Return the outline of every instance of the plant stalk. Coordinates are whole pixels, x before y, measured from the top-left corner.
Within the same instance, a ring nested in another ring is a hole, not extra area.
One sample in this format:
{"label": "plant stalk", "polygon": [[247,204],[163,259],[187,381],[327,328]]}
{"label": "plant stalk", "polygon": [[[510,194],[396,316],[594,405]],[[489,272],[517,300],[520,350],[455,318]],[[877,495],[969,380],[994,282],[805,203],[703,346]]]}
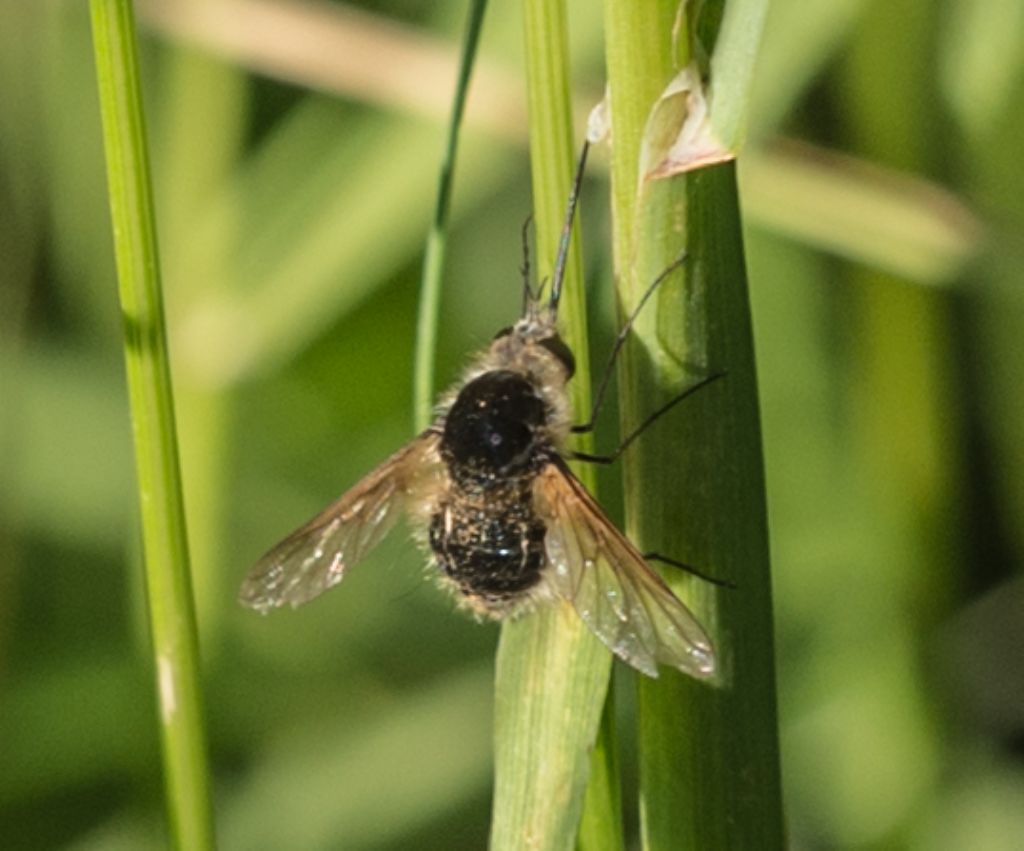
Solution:
{"label": "plant stalk", "polygon": [[606,0],[607,63],[610,94],[615,271],[622,312],[628,312],[651,281],[686,249],[688,259],[645,309],[618,365],[623,434],[683,387],[719,371],[725,375],[649,428],[623,459],[628,534],[642,550],[662,552],[737,586],[720,589],[676,569],[662,574],[709,631],[716,645],[719,674],[714,686],[663,669],[658,680],[638,678],[638,734],[642,841],[645,849],[783,848],[765,490],[752,339],[734,169],[730,163],[662,181],[641,181],[638,166],[648,112],[672,77],[690,60],[689,37],[693,22],[684,20],[672,39],[678,3]]}
{"label": "plant stalk", "polygon": [[168,814],[174,847],[203,850],[214,847],[195,613],[193,604],[165,324],[133,12],[130,0],[91,0],[94,45],[108,173],[108,183],[125,339],[125,353],[141,512],[148,606],[156,678]]}
{"label": "plant stalk", "polygon": [[[575,844],[611,666],[611,656],[590,632],[567,602],[544,607],[529,616],[503,625],[496,672],[495,788],[491,837],[491,849],[572,849]],[[563,0],[523,0],[534,213],[539,280],[550,279],[577,155],[572,126],[566,12]],[[575,354],[577,371],[570,386],[574,411],[589,411],[590,377],[581,255],[578,236],[572,238],[560,311],[560,332]],[[586,805],[607,811],[617,807],[617,778],[608,775],[595,784]],[[587,820],[600,831],[614,830],[619,820]],[[607,771],[615,759],[605,758],[594,761],[598,771]],[[579,473],[586,486],[593,488],[594,478],[589,469]],[[598,750],[607,756],[614,751],[609,740]],[[606,843],[619,843],[622,839],[606,833]]]}

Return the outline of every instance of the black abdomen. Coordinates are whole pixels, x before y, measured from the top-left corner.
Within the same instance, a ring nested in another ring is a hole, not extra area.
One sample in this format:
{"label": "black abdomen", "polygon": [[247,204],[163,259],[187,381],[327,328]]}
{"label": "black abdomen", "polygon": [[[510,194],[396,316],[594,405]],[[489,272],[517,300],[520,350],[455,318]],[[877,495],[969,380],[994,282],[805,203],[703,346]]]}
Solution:
{"label": "black abdomen", "polygon": [[545,526],[533,513],[529,489],[520,486],[488,492],[486,502],[460,497],[442,505],[432,519],[430,530],[430,544],[441,570],[454,581],[463,594],[490,608],[500,609],[503,604],[514,601],[538,582],[544,563],[544,546]]}

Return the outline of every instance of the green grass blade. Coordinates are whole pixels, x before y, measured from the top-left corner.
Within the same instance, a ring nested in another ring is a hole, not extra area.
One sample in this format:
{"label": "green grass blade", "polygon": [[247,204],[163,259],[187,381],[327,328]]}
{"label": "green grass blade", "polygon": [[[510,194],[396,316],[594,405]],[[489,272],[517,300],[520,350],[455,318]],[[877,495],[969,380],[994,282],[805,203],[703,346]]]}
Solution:
{"label": "green grass blade", "polygon": [[418,432],[427,426],[431,420],[435,395],[435,357],[441,293],[441,278],[446,248],[450,202],[458,140],[473,66],[487,2],[483,0],[474,0],[471,6],[464,36],[458,79],[448,130],[447,144],[441,169],[434,219],[428,237],[423,268],[416,344],[414,386],[414,405],[415,427]]}
{"label": "green grass blade", "polygon": [[750,126],[760,135],[777,131],[783,120],[806,93],[854,30],[869,0],[832,0],[828,3],[808,3],[797,0],[778,0],[770,4],[765,25],[764,47],[758,58],[749,109]]}
{"label": "green grass blade", "polygon": [[711,61],[711,108],[710,119],[715,135],[729,151],[738,152],[746,134],[755,64],[768,7],[768,0],[728,0],[724,5],[724,11]]}
{"label": "green grass blade", "polygon": [[951,286],[984,245],[984,225],[964,202],[942,187],[907,172],[881,167],[868,161],[831,153],[822,149],[782,143],[766,151],[748,151],[739,167],[743,196],[743,213],[749,222],[824,251],[925,286]]}
{"label": "green grass blade", "polygon": [[671,35],[676,3],[638,4],[625,0],[606,2],[607,60],[611,98],[613,212],[616,273],[622,307],[627,311],[644,288],[686,247],[689,259],[680,274],[667,281],[638,322],[636,340],[623,353],[619,372],[624,432],[684,385],[715,371],[726,375],[651,428],[624,459],[627,530],[642,550],[664,552],[735,583],[737,588],[723,591],[677,571],[666,577],[715,638],[720,670],[718,688],[663,670],[660,680],[639,680],[638,729],[642,837],[647,849],[776,848],[783,847],[766,517],[755,375],[741,236],[733,167],[725,165],[666,181],[638,184],[638,161],[647,112],[685,57],[673,55]]}
{"label": "green grass blade", "polygon": [[129,0],[91,0],[93,34],[108,171],[109,190],[125,337],[125,350],[141,510],[149,612],[153,640],[169,817],[175,846],[194,850],[214,847],[199,677],[199,664],[166,337],[132,8]]}
{"label": "green grass blade", "polygon": [[577,841],[577,851],[622,851],[624,844],[621,786],[615,706],[615,690],[612,682],[608,689],[598,737],[592,753],[590,773]]}
{"label": "green grass blade", "polygon": [[[641,681],[639,693],[641,788],[645,837],[650,848],[784,848],[765,493],[752,342],[734,174],[732,165],[692,175],[688,187],[689,247],[696,272],[686,279],[686,295],[706,295],[703,315],[695,320],[705,326],[708,366],[727,371],[726,378],[690,406],[683,421],[662,441],[652,440],[645,449],[655,460],[674,450],[672,469],[689,494],[685,501],[668,498],[668,506],[687,506],[677,519],[662,518],[665,546],[736,584],[736,588],[717,592],[687,577],[675,578],[673,587],[688,598],[716,636],[723,686],[710,689],[671,674],[659,682]],[[652,516],[659,489],[645,487],[633,493],[638,516]]]}
{"label": "green grass blade", "polygon": [[[495,783],[491,849],[567,849],[573,847],[583,807],[590,753],[597,737],[611,662],[610,656],[567,605],[553,605],[503,627],[497,659]],[[568,43],[564,2],[525,0],[524,5],[528,95],[538,279],[551,275],[575,158],[568,73]],[[577,357],[577,373],[572,385],[574,411],[589,411],[589,366],[579,240],[573,238],[560,314],[562,333]],[[587,805],[607,809],[618,804],[614,801],[595,801],[592,794]],[[615,790],[615,778],[607,778],[594,788]],[[584,482],[592,488],[593,476],[583,469]]]}

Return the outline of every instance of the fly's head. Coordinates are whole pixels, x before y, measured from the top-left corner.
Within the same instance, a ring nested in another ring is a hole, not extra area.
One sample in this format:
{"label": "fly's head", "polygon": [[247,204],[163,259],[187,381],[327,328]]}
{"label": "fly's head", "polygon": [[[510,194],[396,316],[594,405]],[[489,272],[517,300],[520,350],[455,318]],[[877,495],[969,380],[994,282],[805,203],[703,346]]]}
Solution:
{"label": "fly's head", "polygon": [[488,360],[496,367],[514,369],[533,376],[538,383],[560,389],[571,379],[575,371],[575,359],[571,350],[558,333],[556,312],[554,304],[542,304],[530,298],[526,304],[523,316],[513,325],[503,329],[496,334],[488,351]]}

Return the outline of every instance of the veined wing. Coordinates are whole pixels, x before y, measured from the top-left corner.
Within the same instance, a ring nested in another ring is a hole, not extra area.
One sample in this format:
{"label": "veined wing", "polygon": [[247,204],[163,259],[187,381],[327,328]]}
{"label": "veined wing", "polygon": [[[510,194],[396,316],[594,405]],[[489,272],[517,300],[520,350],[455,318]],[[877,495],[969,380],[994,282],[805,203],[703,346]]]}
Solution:
{"label": "veined wing", "polygon": [[440,435],[429,429],[393,455],[305,525],[291,534],[262,557],[251,570],[242,584],[239,596],[240,603],[264,613],[286,604],[297,607],[308,602],[341,581],[347,570],[364,557],[380,542],[429,477],[437,474],[439,462],[437,450]]}
{"label": "veined wing", "polygon": [[714,676],[715,660],[711,643],[697,620],[610,520],[560,458],[554,458],[540,473],[534,490],[536,508],[548,525],[545,543],[552,586],[560,596],[570,601],[587,626],[621,659],[647,675],[657,677],[657,663],[669,665],[700,679]]}

